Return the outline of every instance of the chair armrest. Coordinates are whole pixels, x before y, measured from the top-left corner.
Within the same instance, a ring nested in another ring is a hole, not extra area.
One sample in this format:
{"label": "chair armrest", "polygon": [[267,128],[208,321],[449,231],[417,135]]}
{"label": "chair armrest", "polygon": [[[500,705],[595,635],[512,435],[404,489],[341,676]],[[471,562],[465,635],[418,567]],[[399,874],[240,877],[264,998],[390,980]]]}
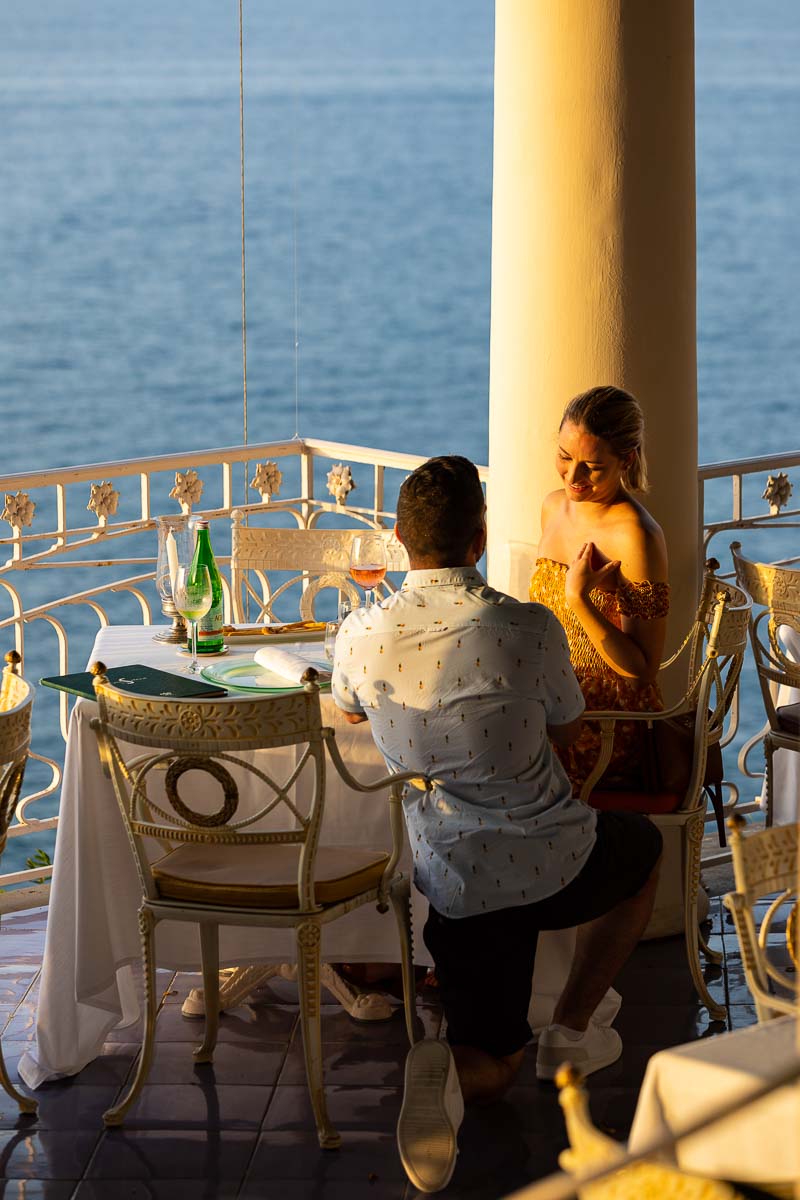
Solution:
{"label": "chair armrest", "polygon": [[326,728],[321,731],[326,741],[328,752],[335,767],[342,780],[352,789],[359,792],[375,792],[400,783],[413,783],[418,790],[431,791],[433,787],[433,783],[429,777],[422,775],[418,772],[407,772],[390,774],[370,782],[364,782],[354,777],[345,764],[340,754],[333,730]]}

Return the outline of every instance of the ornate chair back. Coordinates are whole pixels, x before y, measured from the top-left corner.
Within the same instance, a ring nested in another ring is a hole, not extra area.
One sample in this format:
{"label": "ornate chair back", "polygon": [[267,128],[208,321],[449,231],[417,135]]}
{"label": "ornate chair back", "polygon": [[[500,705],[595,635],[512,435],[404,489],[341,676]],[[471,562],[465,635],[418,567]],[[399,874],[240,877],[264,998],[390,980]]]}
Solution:
{"label": "ornate chair back", "polygon": [[800,570],[781,567],[751,561],[742,555],[740,543],[734,542],[731,547],[738,582],[751,596],[759,610],[750,615],[750,640],[758,676],[768,727],[752,737],[740,751],[739,768],[753,778],[755,773],[748,770],[747,759],[750,751],[763,740],[767,759],[766,790],[767,825],[772,824],[773,808],[773,754],[775,749],[800,750],[800,703],[779,704],[779,690],[783,688],[795,690],[800,689],[800,662],[789,654],[787,636],[791,630],[800,644]]}
{"label": "ornate chair back", "polygon": [[[348,576],[352,538],[368,529],[381,534],[385,540],[388,572],[406,572],[409,566],[406,550],[390,530],[373,530],[369,527],[346,529],[282,529],[244,526],[241,512],[235,511],[232,515],[231,574],[233,621],[243,621],[248,595],[255,609],[248,618],[258,623],[275,619],[274,604],[291,589],[302,585],[299,609],[302,620],[314,620],[317,595],[326,588],[335,588],[346,594],[354,607],[360,602],[360,592]],[[288,576],[275,588],[271,581],[269,572]],[[385,594],[393,589],[391,583],[385,580],[382,588]]]}
{"label": "ornate chair back", "polygon": [[[132,844],[144,894],[152,901],[160,896],[147,847],[148,838],[170,846],[180,843],[234,846],[275,844],[298,847],[296,909],[309,912],[318,908],[314,892],[314,862],[324,807],[325,741],[333,732],[322,727],[318,686],[311,680],[302,691],[271,697],[269,704],[251,698],[186,702],[137,697],[114,689],[95,663],[95,688],[100,714],[94,725],[105,767],[109,771]],[[296,745],[304,747],[287,777],[281,782],[253,763],[251,751]],[[262,787],[265,798],[255,811],[241,811],[240,785],[232,772]],[[198,772],[222,792],[222,802],[214,811],[191,797],[197,790]],[[293,796],[294,787],[307,769],[310,774],[309,803],[303,812]],[[119,744],[148,747],[148,751],[133,758],[124,756]],[[270,832],[262,827],[269,820]]]}
{"label": "ornate chair back", "polygon": [[31,716],[34,694],[32,686],[19,674],[21,659],[15,650],[6,654],[6,665],[0,678],[0,854],[5,847],[9,828],[14,816],[21,789],[30,743]]}
{"label": "ornate chair back", "polygon": [[[798,951],[798,825],[782,825],[755,831],[745,836],[746,821],[735,813],[729,821],[731,846],[736,890],[724,896],[724,903],[732,914],[740,944],[747,982],[755,1001],[759,1022],[786,1013],[797,1013],[798,987],[796,976]],[[757,923],[758,903],[771,898]],[[785,935],[779,926],[785,921]],[[782,990],[775,993],[775,983]]]}
{"label": "ornate chair back", "polygon": [[[10,651],[5,655],[6,665],[0,678],[0,855],[5,848],[9,829],[14,818],[19,798],[30,745],[31,715],[34,696],[33,687],[21,677],[21,657],[17,651]],[[10,1080],[0,1048],[0,1085],[17,1104],[21,1113],[32,1115],[37,1112],[37,1103],[17,1090]]]}

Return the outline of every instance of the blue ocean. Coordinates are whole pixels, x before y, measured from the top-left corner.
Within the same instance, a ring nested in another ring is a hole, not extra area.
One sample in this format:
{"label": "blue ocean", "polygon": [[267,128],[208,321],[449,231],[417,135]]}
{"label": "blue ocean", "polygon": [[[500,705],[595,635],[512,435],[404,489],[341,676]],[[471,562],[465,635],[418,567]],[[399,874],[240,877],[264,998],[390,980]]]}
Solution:
{"label": "blue ocean", "polygon": [[[0,38],[0,232],[2,275],[0,314],[0,402],[8,472],[242,442],[243,437],[241,324],[238,7],[234,0],[104,0],[7,0]],[[313,435],[424,454],[457,451],[487,462],[494,6],[489,0],[336,0],[243,0],[249,441]],[[800,236],[800,9],[795,0],[703,0],[697,6],[697,126],[698,328],[701,462],[779,451],[798,444]]]}

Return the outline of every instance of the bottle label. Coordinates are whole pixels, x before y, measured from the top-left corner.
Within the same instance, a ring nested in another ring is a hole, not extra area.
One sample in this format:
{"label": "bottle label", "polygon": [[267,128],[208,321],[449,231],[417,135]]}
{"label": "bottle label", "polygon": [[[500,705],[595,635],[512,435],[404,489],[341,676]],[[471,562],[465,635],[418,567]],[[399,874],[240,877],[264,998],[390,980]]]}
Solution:
{"label": "bottle label", "polygon": [[207,567],[212,586],[212,604],[208,611],[197,623],[197,654],[215,654],[224,648],[222,629],[224,617],[223,592],[221,579],[214,557],[207,528],[199,527],[192,567],[203,565]]}
{"label": "bottle label", "polygon": [[223,646],[222,628],[223,622],[223,607],[221,602],[212,605],[208,612],[197,623],[197,641],[198,653],[217,651]]}

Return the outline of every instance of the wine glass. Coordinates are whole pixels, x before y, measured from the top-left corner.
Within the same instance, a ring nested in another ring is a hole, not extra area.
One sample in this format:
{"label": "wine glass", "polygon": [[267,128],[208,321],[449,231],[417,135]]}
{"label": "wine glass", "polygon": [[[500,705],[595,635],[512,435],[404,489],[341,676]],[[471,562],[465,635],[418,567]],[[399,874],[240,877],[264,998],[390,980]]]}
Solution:
{"label": "wine glass", "polygon": [[354,581],[365,590],[365,605],[368,609],[375,603],[374,590],[384,579],[387,568],[385,541],[381,533],[366,533],[357,535],[353,538],[350,557],[350,574]]}
{"label": "wine glass", "polygon": [[207,565],[198,565],[192,569],[191,565],[179,564],[177,569],[173,590],[173,596],[176,609],[189,622],[191,631],[191,663],[187,669],[191,673],[199,673],[201,668],[197,659],[197,622],[211,607],[213,595],[210,576]]}
{"label": "wine glass", "polygon": [[331,621],[326,623],[324,641],[324,650],[326,659],[329,663],[333,664],[335,656],[335,645],[340,626],[339,621]]}

